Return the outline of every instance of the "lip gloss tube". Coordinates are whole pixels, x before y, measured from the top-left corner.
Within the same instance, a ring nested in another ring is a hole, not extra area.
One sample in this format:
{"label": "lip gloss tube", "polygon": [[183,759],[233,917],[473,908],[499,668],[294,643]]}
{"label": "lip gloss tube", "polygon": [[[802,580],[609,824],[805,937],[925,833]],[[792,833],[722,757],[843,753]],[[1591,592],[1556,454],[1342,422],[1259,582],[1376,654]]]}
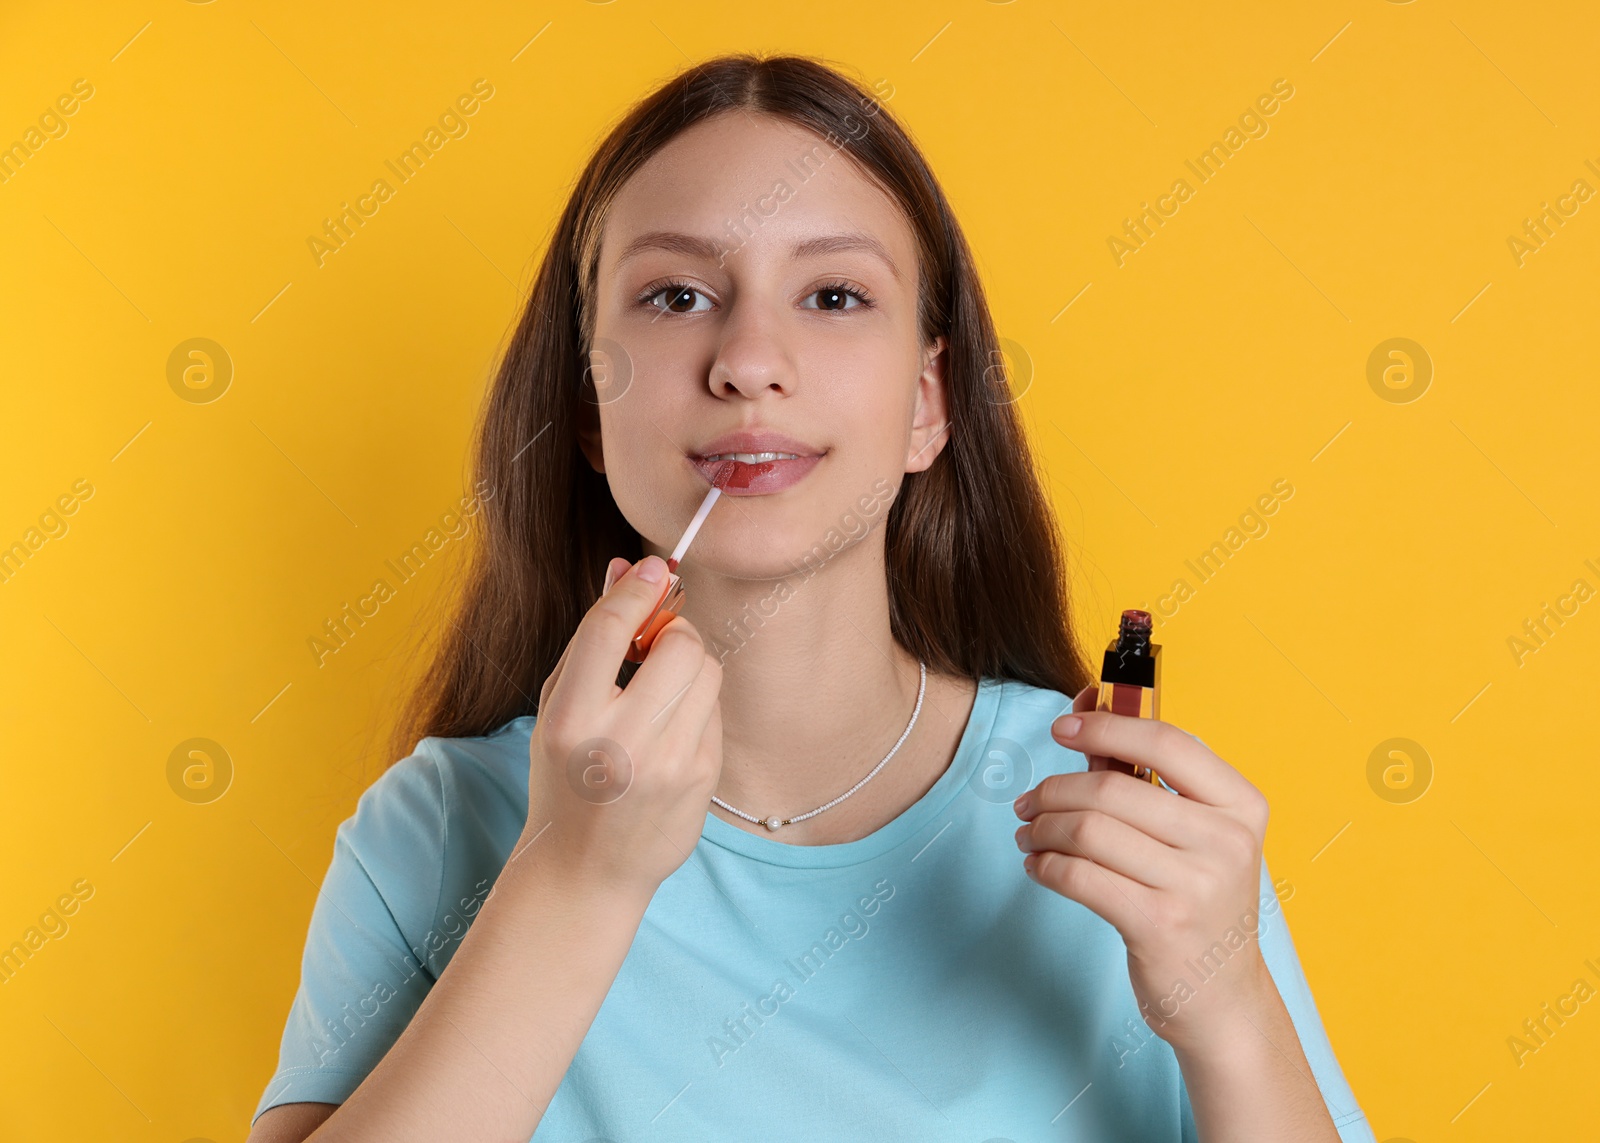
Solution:
{"label": "lip gloss tube", "polygon": [[[678,615],[686,594],[676,570],[690,543],[694,538],[712,507],[721,494],[721,486],[714,480],[712,485],[667,561],[668,575],[661,597],[647,619],[641,624],[625,654],[625,662],[642,662],[660,631]],[[731,465],[719,473],[719,477],[731,470]]]}
{"label": "lip gloss tube", "polygon": [[[1122,612],[1118,635],[1109,642],[1104,655],[1096,709],[1136,717],[1159,719],[1160,646],[1151,642],[1152,618],[1149,612],[1130,608]],[[1157,785],[1160,779],[1153,769],[1113,758],[1105,758],[1108,767]]]}

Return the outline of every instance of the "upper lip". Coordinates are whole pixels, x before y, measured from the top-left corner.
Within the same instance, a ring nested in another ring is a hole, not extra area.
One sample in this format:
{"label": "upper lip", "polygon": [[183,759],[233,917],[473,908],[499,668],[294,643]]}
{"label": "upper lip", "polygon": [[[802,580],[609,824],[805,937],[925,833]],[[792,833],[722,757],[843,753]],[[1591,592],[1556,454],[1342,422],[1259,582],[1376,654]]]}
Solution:
{"label": "upper lip", "polygon": [[805,457],[820,455],[824,450],[778,432],[765,430],[742,430],[720,436],[697,447],[690,455],[698,460],[709,456],[732,453],[786,452]]}

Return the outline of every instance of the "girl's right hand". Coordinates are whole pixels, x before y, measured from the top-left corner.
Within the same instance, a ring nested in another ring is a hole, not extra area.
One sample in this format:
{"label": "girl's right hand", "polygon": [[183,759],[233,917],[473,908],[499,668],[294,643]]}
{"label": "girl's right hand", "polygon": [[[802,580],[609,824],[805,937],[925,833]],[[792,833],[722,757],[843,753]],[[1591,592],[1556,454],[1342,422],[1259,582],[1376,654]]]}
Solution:
{"label": "girl's right hand", "polygon": [[639,893],[646,902],[662,881],[682,864],[699,840],[721,767],[720,661],[707,652],[696,628],[680,615],[659,631],[647,656],[623,690],[615,681],[632,637],[661,598],[668,573],[664,559],[651,555],[630,567],[624,559],[610,561],[605,592],[586,614],[543,688],[531,740],[528,820],[511,858],[517,861],[550,862],[577,882]]}

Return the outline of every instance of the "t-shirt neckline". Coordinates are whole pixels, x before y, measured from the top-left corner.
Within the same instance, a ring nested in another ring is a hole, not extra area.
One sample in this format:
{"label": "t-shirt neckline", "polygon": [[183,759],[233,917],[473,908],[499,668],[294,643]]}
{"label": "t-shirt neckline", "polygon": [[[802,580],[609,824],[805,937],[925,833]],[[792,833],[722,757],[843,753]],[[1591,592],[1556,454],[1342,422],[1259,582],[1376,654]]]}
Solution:
{"label": "t-shirt neckline", "polygon": [[910,840],[930,821],[943,812],[967,784],[983,745],[991,738],[1005,680],[988,676],[979,680],[972,709],[949,766],[928,791],[900,815],[867,836],[849,842],[812,846],[791,844],[752,833],[721,819],[708,810],[701,840],[752,859],[774,865],[795,868],[835,868],[863,864]]}

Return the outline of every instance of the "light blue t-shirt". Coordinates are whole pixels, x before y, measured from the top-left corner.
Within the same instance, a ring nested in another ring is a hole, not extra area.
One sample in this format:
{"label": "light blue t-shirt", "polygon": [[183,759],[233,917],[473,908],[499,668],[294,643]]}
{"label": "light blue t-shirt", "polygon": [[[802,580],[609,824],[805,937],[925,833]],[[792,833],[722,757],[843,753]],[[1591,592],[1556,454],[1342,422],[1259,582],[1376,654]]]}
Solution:
{"label": "light blue t-shirt", "polygon": [[[1012,800],[1048,774],[1084,770],[1085,757],[1053,741],[1049,724],[1072,705],[1064,695],[1007,679],[985,678],[951,766],[916,804],[873,834],[841,845],[799,846],[746,832],[708,813],[700,843],[655,894],[612,986],[532,1139],[542,1143],[591,1141],[854,1140],[1179,1143],[1198,1139],[1175,1053],[1139,1017],[1120,934],[1092,911],[1031,881],[1022,870]],[[300,980],[282,1039],[279,1066],[258,1105],[344,1101],[393,1044],[449,961],[527,821],[528,744],[535,717],[526,715],[481,738],[427,738],[372,785],[337,831],[333,858],[312,914]],[[1258,929],[1262,953],[1294,1023],[1320,1092],[1345,1143],[1376,1143],[1328,1041],[1263,862]]]}

